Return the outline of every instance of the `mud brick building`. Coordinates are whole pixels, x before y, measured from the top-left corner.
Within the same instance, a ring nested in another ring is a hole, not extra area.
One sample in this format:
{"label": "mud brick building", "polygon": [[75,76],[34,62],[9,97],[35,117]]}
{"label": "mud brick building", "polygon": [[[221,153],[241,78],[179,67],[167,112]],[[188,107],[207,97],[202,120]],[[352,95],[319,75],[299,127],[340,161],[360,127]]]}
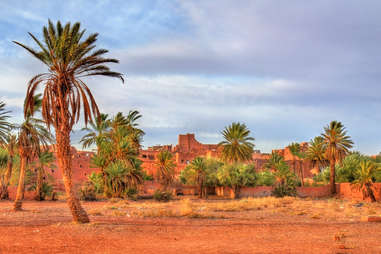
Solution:
{"label": "mud brick building", "polygon": [[[174,154],[175,161],[177,166],[175,171],[177,175],[185,168],[188,163],[198,156],[205,156],[218,157],[221,150],[217,144],[203,144],[196,140],[195,134],[180,134],[178,137],[178,144],[174,146],[172,145],[153,146],[146,149],[141,149],[140,152],[139,157],[143,162],[142,166],[148,175],[155,177],[156,175],[156,169],[155,160],[158,153],[162,150],[167,150]],[[87,180],[89,175],[94,171],[98,171],[97,167],[92,169],[90,160],[94,153],[87,151],[79,151],[72,146],[72,163],[73,185],[77,187]],[[312,177],[312,166],[310,162],[302,160],[292,155],[289,149],[287,148],[272,151],[278,153],[284,157],[286,162],[289,164],[291,170],[295,170],[297,173],[302,168],[304,177]],[[255,150],[252,157],[252,161],[255,165],[256,171],[261,171],[271,155],[267,153],[262,153],[258,150]],[[57,189],[63,189],[62,172],[58,168],[53,170],[52,174],[55,180]],[[308,146],[308,143],[301,143],[302,150],[306,150]],[[50,149],[54,152],[54,146]]]}

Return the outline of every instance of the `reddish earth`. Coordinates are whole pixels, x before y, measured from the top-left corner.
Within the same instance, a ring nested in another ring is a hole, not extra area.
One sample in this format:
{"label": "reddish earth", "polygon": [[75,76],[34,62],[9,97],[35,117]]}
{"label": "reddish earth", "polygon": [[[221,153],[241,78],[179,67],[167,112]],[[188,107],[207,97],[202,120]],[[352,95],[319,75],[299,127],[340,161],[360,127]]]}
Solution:
{"label": "reddish earth", "polygon": [[[226,218],[222,219],[188,218],[144,218],[124,216],[117,216],[105,213],[91,215],[92,224],[76,225],[71,223],[71,218],[65,202],[38,202],[28,201],[24,203],[25,211],[16,213],[10,211],[12,203],[4,200],[0,205],[0,253],[183,253],[334,253],[381,253],[381,232],[379,223],[360,222],[359,220],[319,220],[306,216],[295,216],[263,210],[259,211],[221,212]],[[85,202],[84,207],[89,211],[110,209],[110,203],[102,202]]]}

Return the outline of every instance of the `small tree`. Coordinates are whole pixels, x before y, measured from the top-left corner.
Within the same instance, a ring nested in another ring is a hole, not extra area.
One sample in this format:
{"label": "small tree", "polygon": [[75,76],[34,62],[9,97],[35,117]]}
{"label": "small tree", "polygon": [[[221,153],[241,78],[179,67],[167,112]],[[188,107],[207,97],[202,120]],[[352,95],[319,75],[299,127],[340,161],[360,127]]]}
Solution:
{"label": "small tree", "polygon": [[306,154],[306,158],[310,161],[311,161],[312,165],[316,170],[315,169],[315,174],[319,174],[320,173],[320,169],[328,164],[328,161],[325,156],[326,150],[326,146],[325,146],[323,137],[319,136],[318,136],[309,142],[308,150],[307,148]]}
{"label": "small tree", "polygon": [[268,161],[264,164],[264,168],[266,169],[274,172],[275,171],[277,166],[280,161],[283,161],[284,158],[278,153],[273,151]]}
{"label": "small tree", "polygon": [[278,197],[289,196],[295,196],[296,192],[297,178],[295,174],[289,170],[287,163],[282,160],[283,161],[281,161],[275,165],[275,170],[274,174],[277,180],[275,184],[275,187],[273,191],[273,194]]}
{"label": "small tree", "polygon": [[241,188],[245,186],[254,186],[256,182],[257,176],[256,178],[255,168],[253,164],[233,163],[235,164],[226,164],[219,168],[217,173],[217,177],[219,181],[222,185],[231,187],[233,190],[234,198],[239,198]]}
{"label": "small tree", "polygon": [[196,157],[191,163],[186,166],[184,170],[182,170],[180,174],[180,178],[181,182],[185,184],[196,185],[198,186],[199,198],[208,198],[207,187],[213,187],[217,185],[217,169],[223,164],[218,159],[212,158]]}
{"label": "small tree", "polygon": [[373,162],[369,160],[363,160],[360,162],[360,166],[356,172],[356,178],[353,182],[352,184],[353,188],[360,190],[362,190],[363,194],[363,198],[370,197],[370,198],[372,202],[376,202],[376,198],[375,198],[373,190],[374,176],[376,172],[381,170],[380,166]]}
{"label": "small tree", "polygon": [[173,182],[174,180],[176,164],[174,160],[173,155],[172,153],[166,150],[161,150],[157,155],[155,163],[157,170],[157,178],[163,187],[166,192],[170,186]]}

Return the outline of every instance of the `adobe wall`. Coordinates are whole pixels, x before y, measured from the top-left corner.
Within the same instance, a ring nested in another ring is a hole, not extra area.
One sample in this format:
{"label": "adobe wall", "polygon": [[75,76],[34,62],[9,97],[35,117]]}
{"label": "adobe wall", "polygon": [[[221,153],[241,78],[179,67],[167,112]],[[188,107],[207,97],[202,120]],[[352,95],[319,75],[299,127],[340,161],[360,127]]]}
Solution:
{"label": "adobe wall", "polygon": [[[71,151],[72,155],[72,179],[73,187],[77,190],[82,184],[88,180],[88,176],[93,172],[99,172],[99,169],[90,167],[90,158],[95,153],[84,151],[77,151],[73,146]],[[64,191],[64,187],[63,183],[62,172],[59,168],[56,161],[56,168],[49,172],[53,176],[55,180],[55,189],[60,191]]]}
{"label": "adobe wall", "polygon": [[298,187],[296,188],[297,192],[297,194],[299,197],[303,197],[320,198],[328,197],[331,195],[330,191],[330,187],[328,184],[327,186],[309,187]]}
{"label": "adobe wall", "polygon": [[[336,184],[336,190],[337,194],[340,198],[354,200],[363,200],[363,195],[362,191],[360,191],[352,187],[350,183],[339,183],[341,184]],[[373,188],[374,194],[377,201],[381,201],[381,183],[374,183]],[[364,200],[369,201],[370,199],[371,198],[367,198]]]}

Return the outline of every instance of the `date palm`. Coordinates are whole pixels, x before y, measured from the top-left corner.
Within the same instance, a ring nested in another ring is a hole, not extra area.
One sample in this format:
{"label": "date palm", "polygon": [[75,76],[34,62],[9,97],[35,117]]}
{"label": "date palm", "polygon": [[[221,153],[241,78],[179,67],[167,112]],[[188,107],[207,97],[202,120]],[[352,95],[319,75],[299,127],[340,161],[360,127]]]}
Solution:
{"label": "date palm", "polygon": [[376,173],[381,170],[379,165],[369,160],[364,160],[362,161],[361,161],[358,169],[356,173],[356,178],[352,183],[353,188],[364,191],[363,192],[363,197],[365,198],[369,196],[372,202],[376,202],[376,200],[373,189],[373,183],[374,183],[373,179]]}
{"label": "date palm", "polygon": [[253,150],[254,146],[253,142],[255,139],[249,136],[250,134],[250,130],[248,130],[245,124],[237,123],[233,122],[230,126],[225,127],[225,128],[222,132],[223,137],[225,140],[219,143],[219,146],[222,146],[222,151],[221,156],[224,161],[233,163],[250,161],[252,158]]}
{"label": "date palm", "polygon": [[44,176],[46,174],[45,169],[45,167],[50,166],[56,166],[52,163],[55,161],[54,153],[47,151],[43,151],[38,154],[37,167],[37,175],[36,190],[35,199],[39,201],[44,200],[45,196],[43,192]]}
{"label": "date palm", "polygon": [[11,127],[13,126],[8,122],[9,116],[10,111],[7,111],[5,108],[6,104],[4,102],[0,101],[0,143],[2,143],[6,142],[7,137]]}
{"label": "date palm", "polygon": [[157,154],[155,163],[157,168],[157,177],[159,181],[164,187],[164,189],[166,189],[173,183],[174,179],[176,164],[174,160],[173,155],[172,153],[166,150],[162,150]]}
{"label": "date palm", "polygon": [[206,196],[206,190],[205,186],[206,176],[206,170],[207,168],[206,159],[202,157],[197,157],[190,163],[189,167],[190,167],[194,170],[196,174],[196,178],[195,181],[198,186],[199,192],[199,198],[207,197]]}
{"label": "date palm", "polygon": [[90,128],[87,127],[82,129],[82,130],[87,132],[87,134],[80,139],[80,143],[82,143],[83,148],[88,148],[92,146],[92,145],[96,145],[97,149],[98,152],[100,148],[100,144],[103,140],[107,139],[107,133],[109,130],[110,124],[110,120],[108,119],[108,115],[102,113],[98,119],[94,122],[89,122]]}
{"label": "date palm", "polygon": [[284,161],[283,155],[282,157],[278,152],[275,152],[273,151],[270,157],[266,163],[264,164],[264,168],[273,172],[275,172],[278,164]]}
{"label": "date palm", "polygon": [[313,169],[314,168],[318,168],[317,173],[320,172],[320,167],[328,165],[327,164],[327,160],[325,156],[326,148],[325,144],[324,143],[324,139],[320,136],[318,136],[309,142],[308,150],[307,148],[306,154],[306,158],[310,161],[311,161]]}
{"label": "date palm", "polygon": [[9,133],[4,143],[0,144],[2,148],[7,151],[8,155],[7,165],[7,169],[1,183],[0,190],[0,199],[8,199],[9,195],[8,192],[8,188],[13,169],[13,164],[15,155],[17,148],[17,136],[14,134]]}
{"label": "date palm", "polygon": [[52,139],[50,132],[45,128],[45,122],[39,119],[34,118],[30,115],[28,115],[23,123],[19,126],[18,139],[17,145],[18,147],[20,159],[20,172],[17,190],[16,197],[14,203],[14,211],[20,211],[22,208],[22,201],[24,194],[25,173],[27,165],[31,160],[35,158],[39,155],[41,151],[42,146],[45,150]]}
{"label": "date palm", "polygon": [[95,100],[88,86],[83,78],[91,76],[105,76],[117,78],[123,80],[122,74],[110,70],[106,65],[109,63],[118,63],[118,60],[110,58],[103,57],[108,51],[104,49],[94,50],[98,35],[97,33],[89,35],[86,39],[82,39],[86,30],[81,30],[80,23],[76,23],[72,26],[69,22],[63,27],[59,21],[55,25],[49,20],[48,26],[43,26],[43,41],[39,41],[33,34],[28,33],[40,48],[36,50],[18,42],[14,42],[26,50],[48,67],[48,72],[39,74],[33,77],[29,82],[26,97],[26,104],[24,109],[24,113],[31,109],[33,114],[33,97],[38,87],[43,87],[42,110],[42,115],[49,127],[53,126],[55,130],[56,140],[56,153],[59,167],[62,171],[65,188],[67,196],[67,202],[75,222],[84,223],[88,223],[89,219],[87,213],[82,207],[72,188],[72,169],[70,137],[71,132],[75,123],[79,121],[82,109],[85,124],[99,117],[99,111]]}
{"label": "date palm", "polygon": [[329,160],[330,168],[330,179],[331,193],[334,194],[336,193],[335,178],[335,164],[342,161],[343,158],[349,153],[349,149],[352,148],[353,142],[350,136],[347,136],[347,133],[342,123],[337,121],[332,121],[329,125],[324,128],[324,133],[321,134],[323,138],[326,149],[325,154],[326,158]]}

